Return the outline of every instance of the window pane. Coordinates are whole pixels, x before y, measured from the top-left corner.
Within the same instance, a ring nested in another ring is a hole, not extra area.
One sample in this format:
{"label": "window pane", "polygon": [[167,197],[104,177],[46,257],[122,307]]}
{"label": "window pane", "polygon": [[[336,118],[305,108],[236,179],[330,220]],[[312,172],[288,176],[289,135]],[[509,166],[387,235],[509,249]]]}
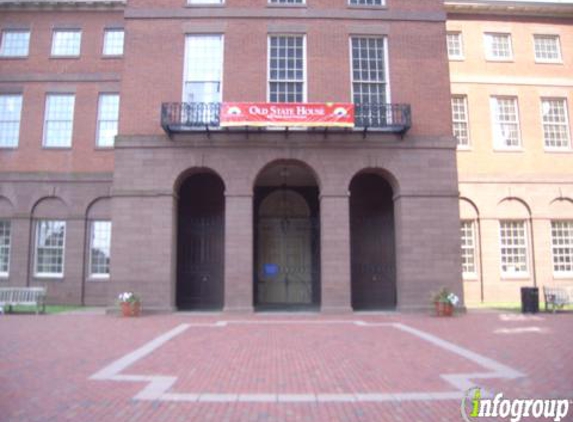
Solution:
{"label": "window pane", "polygon": [[57,221],[41,220],[37,222],[35,264],[35,273],[38,275],[44,275],[59,276],[63,275],[65,234],[66,224],[64,221]]}
{"label": "window pane", "polygon": [[22,101],[22,95],[0,95],[0,148],[7,147],[12,148],[18,146],[19,138]]}
{"label": "window pane", "polygon": [[119,104],[119,94],[101,94],[99,98],[98,111],[97,146],[104,147],[110,147],[114,145],[114,140],[118,130]]}
{"label": "window pane", "polygon": [[71,147],[73,125],[74,107],[75,99],[74,95],[67,94],[59,95],[47,95],[44,128],[44,146],[49,147]]}
{"label": "window pane", "polygon": [[502,272],[506,275],[523,275],[528,273],[528,262],[527,255],[528,255],[525,225],[525,221],[501,221],[500,226],[501,254],[501,266]]}
{"label": "window pane", "polygon": [[304,4],[304,0],[270,0],[269,3],[274,4]]}
{"label": "window pane", "polygon": [[349,0],[349,4],[352,5],[382,5],[384,4],[383,0]]}
{"label": "window pane", "polygon": [[29,53],[29,48],[30,32],[21,30],[8,30],[2,32],[2,40],[0,46],[0,57],[26,57]]}
{"label": "window pane", "polygon": [[199,35],[197,36],[187,36],[186,40],[185,77],[185,101],[190,102],[221,102],[220,84],[222,79],[223,63],[223,37],[220,35]]}
{"label": "window pane", "polygon": [[303,36],[271,36],[269,39],[269,98],[270,102],[300,102],[304,101],[305,94],[304,55],[304,40]]}
{"label": "window pane", "polygon": [[495,147],[499,149],[513,149],[521,147],[520,130],[519,125],[517,103],[517,99],[509,97],[491,97],[492,116],[494,140]]}
{"label": "window pane", "polygon": [[452,111],[453,133],[457,138],[459,146],[469,146],[469,121],[467,107],[467,96],[452,96]]}
{"label": "window pane", "polygon": [[104,40],[103,55],[123,55],[124,49],[124,29],[114,29],[112,30],[105,30],[104,35]]}
{"label": "window pane", "polygon": [[57,56],[80,56],[81,35],[81,31],[77,30],[56,30],[53,34],[52,51],[52,55]]}
{"label": "window pane", "polygon": [[461,33],[457,32],[451,32],[447,34],[447,45],[448,57],[451,59],[458,59],[463,58],[462,37]]}
{"label": "window pane", "polygon": [[486,55],[488,59],[497,60],[506,60],[512,58],[511,35],[509,34],[504,34],[490,33],[485,35],[486,43]]}
{"label": "window pane", "polygon": [[543,99],[541,103],[543,129],[545,146],[548,148],[559,149],[570,149],[570,140],[569,125],[567,111],[567,103],[565,99]]}
{"label": "window pane", "polygon": [[91,227],[90,254],[90,276],[109,276],[110,270],[110,257],[111,235],[111,228],[112,226],[110,221],[93,221]]}
{"label": "window pane", "polygon": [[474,221],[461,221],[461,235],[462,257],[462,266],[463,274],[473,276],[477,273],[476,268],[475,245],[475,240]]}
{"label": "window pane", "polygon": [[534,37],[535,57],[537,61],[554,62],[561,62],[561,57],[559,41],[559,37],[555,35],[535,35]]}
{"label": "window pane", "polygon": [[573,221],[553,221],[551,224],[552,250],[553,260],[553,271],[557,274],[573,274]]}
{"label": "window pane", "polygon": [[10,250],[11,246],[11,222],[7,220],[0,220],[0,275],[7,276],[9,273]]}

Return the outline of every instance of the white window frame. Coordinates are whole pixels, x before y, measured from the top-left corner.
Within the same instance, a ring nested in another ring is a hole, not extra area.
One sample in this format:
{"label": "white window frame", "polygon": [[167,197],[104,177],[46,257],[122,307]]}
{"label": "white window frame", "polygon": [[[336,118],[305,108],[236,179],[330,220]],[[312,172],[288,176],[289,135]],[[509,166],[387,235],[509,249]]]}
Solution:
{"label": "white window frame", "polygon": [[[120,57],[124,55],[125,41],[125,30],[122,28],[104,28],[104,33],[102,51],[102,55],[105,57]],[[111,33],[122,33],[121,48],[121,52],[106,52],[106,48],[111,48],[114,44],[111,43]]]}
{"label": "white window frame", "polygon": [[278,6],[295,6],[304,5],[306,4],[306,0],[267,0],[269,5]]}
{"label": "white window frame", "polygon": [[[43,148],[54,148],[56,149],[61,148],[71,148],[73,140],[74,117],[75,113],[75,94],[71,93],[61,93],[53,94],[49,93],[46,95],[45,108],[44,118],[43,139]],[[72,112],[70,120],[60,120],[48,119],[48,115],[51,109],[49,108],[50,99],[59,96],[73,97],[72,106]],[[69,137],[69,142],[65,145],[50,145],[48,137],[48,126],[51,121],[61,122],[65,122],[70,121],[71,125]]]}
{"label": "white window frame", "polygon": [[[567,98],[547,97],[542,97],[540,101],[540,106],[541,120],[543,135],[543,143],[545,151],[558,152],[567,151],[571,151],[572,147],[570,125],[568,111],[568,103]],[[561,123],[546,123],[544,120],[544,101],[559,101],[563,103],[563,107],[565,122]],[[549,125],[560,126],[564,127],[567,135],[567,145],[563,146],[547,146],[547,140],[545,136],[545,125]]]}
{"label": "white window frame", "polygon": [[225,0],[187,0],[187,4],[190,5],[221,5],[225,3]]}
{"label": "white window frame", "polygon": [[[454,136],[458,139],[457,148],[463,150],[467,150],[471,149],[471,139],[469,119],[469,115],[468,96],[464,94],[452,94],[451,98],[452,104],[452,126]],[[454,110],[454,99],[460,99],[463,101],[465,120],[456,120]],[[461,144],[458,137],[455,133],[455,124],[465,124],[465,128],[467,135],[467,144]]]}
{"label": "white window frame", "polygon": [[[491,61],[504,62],[513,61],[514,59],[512,36],[510,32],[484,32],[484,38],[485,54],[486,60]],[[503,36],[508,38],[509,44],[509,56],[505,57],[494,56],[491,48],[494,36]]]}
{"label": "white window frame", "polygon": [[[20,133],[21,127],[22,111],[23,101],[23,94],[0,94],[0,98],[2,98],[9,102],[10,97],[16,98],[18,101],[19,108],[17,124],[17,136],[15,140],[12,144],[8,144],[4,145],[0,143],[0,149],[10,149],[17,148],[19,144]],[[17,121],[14,120],[2,120],[2,123],[13,124]]]}
{"label": "white window frame", "polygon": [[[464,49],[463,36],[461,31],[447,31],[446,35],[448,59],[454,61],[460,61],[465,59]],[[450,54],[450,36],[456,36],[459,44],[459,48],[460,54]]]}
{"label": "white window frame", "polygon": [[[80,57],[81,53],[82,35],[82,29],[54,29],[52,34],[51,57],[58,58],[76,58]],[[57,47],[56,41],[58,33],[73,33],[78,34],[77,47],[77,51],[71,52],[66,52],[60,53],[56,51]]]}
{"label": "white window frame", "polygon": [[[2,31],[2,37],[0,45],[0,57],[5,58],[24,58],[29,56],[30,38],[30,30],[26,29],[7,29]],[[9,34],[15,35],[17,34],[21,34],[25,35],[25,51],[20,53],[11,54],[6,51],[7,46],[6,41],[6,36]]]}
{"label": "white window frame", "polygon": [[[35,221],[36,227],[35,233],[34,252],[34,277],[41,278],[63,278],[65,271],[65,258],[66,244],[67,224],[65,220],[39,219]],[[39,245],[40,235],[39,237],[40,226],[42,222],[53,223],[63,223],[64,231],[63,236],[63,240],[61,248],[61,255],[62,261],[61,268],[61,272],[56,273],[46,272],[38,272]]]}
{"label": "white window frame", "polygon": [[[560,40],[560,36],[555,34],[534,34],[533,38],[534,58],[536,63],[559,64],[563,63],[562,58],[562,53]],[[552,59],[542,58],[538,57],[537,53],[538,53],[536,46],[537,46],[536,41],[541,38],[548,39],[555,39],[556,43],[557,58]]]}
{"label": "white window frame", "polygon": [[[224,68],[225,64],[224,60],[225,52],[225,38],[223,34],[219,33],[210,33],[208,34],[187,34],[185,44],[184,62],[183,81],[182,98],[183,102],[189,102],[186,86],[187,83],[193,81],[193,79],[187,80],[189,69],[189,54],[188,39],[196,37],[219,37],[221,41],[221,69],[219,79],[219,97],[218,102],[221,102],[223,97],[223,84]],[[211,82],[209,81],[201,80],[196,82]]]}
{"label": "white window frame", "polygon": [[110,277],[110,272],[111,262],[108,266],[108,273],[98,273],[94,272],[93,254],[95,235],[95,231],[97,223],[104,223],[109,224],[109,232],[107,235],[109,244],[105,246],[108,248],[108,252],[110,256],[110,262],[111,260],[111,244],[112,228],[112,224],[111,220],[94,220],[90,221],[89,254],[89,280],[108,280]]}
{"label": "white window frame", "polygon": [[388,104],[392,103],[391,94],[391,79],[389,63],[389,51],[388,36],[384,35],[367,36],[357,35],[350,35],[348,42],[349,42],[349,55],[350,77],[350,82],[351,102],[354,103],[354,95],[355,97],[354,86],[355,83],[376,83],[376,81],[369,82],[367,81],[355,81],[354,78],[353,57],[352,50],[352,40],[355,38],[359,39],[364,38],[370,38],[381,39],[383,40],[384,56],[384,70],[385,80],[379,83],[385,84],[385,102]]}
{"label": "white window frame", "polygon": [[[348,0],[348,5],[354,7],[383,7],[387,4],[385,0],[379,0],[381,4],[374,4],[372,3],[378,0]],[[360,2],[365,2],[363,3]]]}
{"label": "white window frame", "polygon": [[[551,223],[550,233],[551,241],[552,268],[553,276],[556,278],[573,278],[573,220],[552,220]],[[561,248],[568,248],[571,252],[571,263],[572,271],[560,271],[555,269],[556,265],[556,257],[555,250]],[[559,245],[555,244],[556,239],[554,236],[554,223],[563,223],[571,225],[571,237],[564,240],[568,242],[564,247]]]}
{"label": "white window frame", "polygon": [[[271,82],[286,82],[303,83],[302,95],[303,97],[301,102],[307,102],[308,87],[307,68],[308,64],[307,57],[307,38],[306,34],[296,33],[269,33],[267,37],[267,102],[271,102]],[[271,80],[271,37],[295,37],[302,38],[303,56],[303,77],[302,81],[294,80],[290,81],[284,80]]]}
{"label": "white window frame", "polygon": [[[96,127],[96,148],[114,148],[114,141],[110,144],[102,144],[102,133],[101,129],[102,123],[110,123],[115,122],[116,128],[114,139],[118,132],[119,118],[119,114],[120,100],[119,93],[100,93],[98,100],[97,129]],[[103,108],[103,102],[106,97],[116,97],[117,99],[118,107],[117,114],[114,119],[106,119],[102,118]]]}
{"label": "white window frame", "polygon": [[7,237],[8,241],[6,245],[0,244],[0,250],[6,250],[7,256],[7,267],[5,272],[0,269],[0,278],[8,278],[10,272],[11,250],[12,228],[12,221],[9,219],[0,219],[0,223],[6,223],[8,228],[8,235]]}
{"label": "white window frame", "polygon": [[[519,107],[518,98],[515,96],[496,96],[490,96],[490,103],[493,143],[494,150],[499,151],[523,151],[523,143],[521,133]],[[515,121],[501,121],[499,118],[499,114],[495,111],[499,109],[497,104],[498,100],[513,100],[515,107]],[[502,126],[504,124],[516,125],[518,145],[513,145],[501,144],[501,140],[500,136],[503,135]]]}
{"label": "white window frame", "polygon": [[470,251],[473,261],[474,271],[466,271],[462,262],[462,274],[464,279],[473,280],[477,279],[478,275],[478,262],[477,247],[476,224],[476,220],[461,220],[461,240],[463,241],[464,237],[464,231],[463,224],[469,225],[470,240],[472,244],[471,246],[464,246],[463,242],[461,247],[462,251],[462,258],[465,251]]}
{"label": "white window frame", "polygon": [[[499,243],[500,247],[499,251],[500,265],[500,271],[503,279],[522,279],[530,277],[530,263],[529,232],[529,226],[526,219],[505,219],[499,221],[498,230],[499,228]],[[502,227],[504,223],[519,223],[523,224],[524,241],[524,245],[520,247],[525,248],[525,263],[526,271],[505,271],[503,268],[503,249],[508,247],[504,246],[504,239],[502,235]]]}

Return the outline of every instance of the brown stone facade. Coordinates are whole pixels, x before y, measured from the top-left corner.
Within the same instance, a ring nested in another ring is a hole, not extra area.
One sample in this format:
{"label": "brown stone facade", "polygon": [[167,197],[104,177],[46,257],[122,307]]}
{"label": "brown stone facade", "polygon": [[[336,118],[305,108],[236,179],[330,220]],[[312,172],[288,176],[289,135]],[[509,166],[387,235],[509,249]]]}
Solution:
{"label": "brown stone facade", "polygon": [[[215,175],[224,185],[224,212],[220,219],[224,242],[221,251],[223,311],[250,312],[260,305],[261,252],[266,238],[260,233],[261,203],[267,193],[282,189],[281,177],[301,177],[289,186],[308,202],[312,221],[312,304],[323,312],[352,312],[352,274],[368,268],[352,248],[351,184],[358,174],[372,174],[391,187],[391,194],[382,212],[392,212],[392,217],[375,221],[379,236],[390,236],[394,264],[391,270],[377,268],[369,283],[381,276],[393,283],[392,307],[404,311],[428,309],[430,293],[445,285],[462,296],[460,257],[458,190],[455,141],[451,135],[449,82],[445,44],[445,15],[441,1],[415,0],[404,2],[390,0],[381,8],[349,7],[346,1],[310,1],[303,7],[270,7],[265,0],[229,0],[219,7],[183,7],[181,2],[132,0],[121,11],[104,9],[59,11],[17,10],[1,15],[0,28],[21,26],[31,28],[30,56],[23,59],[1,59],[0,92],[19,92],[24,95],[19,147],[0,150],[0,219],[12,220],[10,275],[0,282],[5,285],[47,284],[51,302],[112,305],[119,292],[131,289],[141,295],[147,311],[170,311],[178,308],[183,261],[193,254],[181,246],[183,221],[180,212],[182,185],[195,174]],[[349,40],[351,36],[385,37],[388,44],[388,77],[391,102],[411,105],[413,126],[404,136],[359,130],[341,131],[204,131],[168,136],[160,126],[161,103],[182,101],[186,34],[224,34],[223,101],[267,101],[267,38],[269,34],[305,34],[307,102],[351,102]],[[34,222],[47,218],[67,221],[64,277],[56,280],[34,278]],[[57,151],[41,148],[45,95],[51,92],[74,92],[76,97],[72,148]],[[111,274],[108,280],[91,280],[87,276],[89,221],[110,218],[113,225],[111,245]],[[113,150],[94,147],[98,94],[117,91],[120,95],[119,131]],[[74,60],[49,58],[50,29],[60,24],[83,29],[82,56]],[[101,58],[102,31],[110,26],[126,28],[125,52],[122,58]],[[286,230],[289,220],[279,226]]]}

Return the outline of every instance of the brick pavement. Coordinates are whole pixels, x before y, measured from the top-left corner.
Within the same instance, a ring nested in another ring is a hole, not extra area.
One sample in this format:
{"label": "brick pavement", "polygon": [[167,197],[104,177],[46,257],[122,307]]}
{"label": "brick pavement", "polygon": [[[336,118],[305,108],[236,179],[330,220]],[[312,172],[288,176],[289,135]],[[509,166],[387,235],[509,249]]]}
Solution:
{"label": "brick pavement", "polygon": [[[460,421],[461,390],[466,382],[476,382],[492,391],[500,391],[510,397],[573,397],[573,353],[570,342],[562,339],[571,332],[572,314],[527,316],[477,312],[450,319],[441,319],[420,315],[348,315],[344,316],[259,314],[246,316],[176,314],[129,319],[97,315],[40,316],[8,315],[0,317],[0,421],[223,421],[236,422],[315,421]],[[466,373],[478,374],[476,379],[468,381]],[[489,373],[493,378],[478,378]]]}

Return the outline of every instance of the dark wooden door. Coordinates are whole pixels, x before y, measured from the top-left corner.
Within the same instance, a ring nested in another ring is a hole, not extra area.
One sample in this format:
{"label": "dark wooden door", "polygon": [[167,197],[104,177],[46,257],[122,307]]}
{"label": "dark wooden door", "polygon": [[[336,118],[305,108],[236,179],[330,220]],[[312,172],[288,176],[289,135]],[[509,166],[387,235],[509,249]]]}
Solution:
{"label": "dark wooden door", "polygon": [[216,176],[208,174],[201,174],[190,177],[181,187],[180,198],[178,232],[178,269],[177,292],[177,305],[179,309],[219,309],[223,307],[224,295],[224,201],[222,182]]}
{"label": "dark wooden door", "polygon": [[392,190],[386,181],[377,175],[366,174],[357,176],[353,181],[351,185],[350,216],[351,222],[351,255],[352,305],[354,309],[380,309],[396,307],[396,281],[394,223]]}

